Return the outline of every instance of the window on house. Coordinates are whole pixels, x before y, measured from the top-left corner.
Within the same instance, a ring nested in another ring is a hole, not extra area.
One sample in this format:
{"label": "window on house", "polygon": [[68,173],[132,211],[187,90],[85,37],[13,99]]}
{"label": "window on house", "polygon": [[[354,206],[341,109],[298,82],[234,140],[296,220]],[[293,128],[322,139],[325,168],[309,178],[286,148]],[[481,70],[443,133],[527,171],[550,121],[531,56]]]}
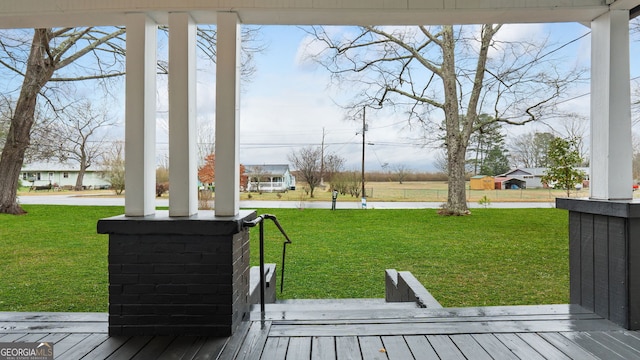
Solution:
{"label": "window on house", "polygon": [[36,179],[38,180],[42,180],[41,177],[41,173],[36,173]]}
{"label": "window on house", "polygon": [[27,173],[22,173],[22,178],[23,180],[27,180],[27,177],[28,179]]}
{"label": "window on house", "polygon": [[48,173],[49,179],[52,179],[54,175],[54,173],[52,172],[50,172]]}
{"label": "window on house", "polygon": [[63,172],[63,178],[68,178],[69,177],[69,173],[67,172]]}

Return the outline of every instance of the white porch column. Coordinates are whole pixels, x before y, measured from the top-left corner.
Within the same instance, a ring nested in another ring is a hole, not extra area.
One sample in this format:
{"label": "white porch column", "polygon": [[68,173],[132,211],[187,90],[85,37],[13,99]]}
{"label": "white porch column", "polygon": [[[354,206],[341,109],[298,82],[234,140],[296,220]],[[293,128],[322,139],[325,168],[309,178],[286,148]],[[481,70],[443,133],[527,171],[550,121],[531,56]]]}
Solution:
{"label": "white porch column", "polygon": [[240,46],[241,36],[239,20],[237,14],[230,12],[217,14],[217,49],[216,72],[216,133],[215,152],[216,156],[215,167],[215,216],[236,216],[239,212],[239,136],[240,126],[239,122],[240,58]]}
{"label": "white porch column", "polygon": [[145,14],[137,13],[127,14],[126,26],[127,30],[126,39],[126,48],[127,54],[126,69],[125,158],[126,180],[125,178],[125,215],[130,216],[143,216],[155,213],[155,202],[156,128],[156,72],[157,24]]}
{"label": "white porch column", "polygon": [[629,48],[629,10],[613,10],[592,21],[591,102],[591,182],[590,186],[592,199],[605,200],[615,200],[632,199],[632,151],[630,105],[630,71]]}
{"label": "white porch column", "polygon": [[170,169],[169,174],[170,187],[169,216],[190,216],[198,212],[197,185],[196,128],[196,24],[188,13],[169,13],[169,20],[169,165]]}

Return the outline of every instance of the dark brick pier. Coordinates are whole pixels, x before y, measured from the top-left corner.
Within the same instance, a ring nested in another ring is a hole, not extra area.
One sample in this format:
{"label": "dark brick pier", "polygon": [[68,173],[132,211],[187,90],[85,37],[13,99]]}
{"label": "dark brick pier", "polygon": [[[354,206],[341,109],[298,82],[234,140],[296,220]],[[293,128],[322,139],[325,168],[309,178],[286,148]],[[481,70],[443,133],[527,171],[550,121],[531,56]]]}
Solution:
{"label": "dark brick pier", "polygon": [[109,234],[109,335],[169,335],[230,336],[248,310],[249,276],[249,231],[242,226],[243,221],[255,219],[255,211],[241,211],[237,217],[215,217],[212,211],[204,211],[191,217],[169,217],[167,211],[159,211],[154,215],[143,217],[132,217],[120,216],[99,220],[98,233]]}
{"label": "dark brick pier", "polygon": [[570,300],[572,304],[577,304],[627,329],[640,330],[640,201],[605,201],[581,199],[556,199],[556,207],[569,210],[570,292]]}

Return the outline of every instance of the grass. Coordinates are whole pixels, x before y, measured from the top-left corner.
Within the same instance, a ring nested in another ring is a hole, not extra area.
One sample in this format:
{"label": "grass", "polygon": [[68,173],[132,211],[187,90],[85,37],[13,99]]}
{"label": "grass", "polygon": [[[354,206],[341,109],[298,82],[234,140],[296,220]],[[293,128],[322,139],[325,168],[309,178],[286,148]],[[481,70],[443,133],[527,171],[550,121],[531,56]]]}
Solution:
{"label": "grass", "polygon": [[[400,271],[411,271],[444,306],[468,306],[569,303],[568,238],[567,212],[559,209],[476,209],[469,217],[444,217],[437,215],[436,210],[342,210],[332,211],[316,209],[275,209],[259,211],[275,213],[294,243],[287,248],[284,298],[325,298],[384,297],[384,269],[394,268]],[[274,226],[266,225],[266,260],[279,264],[282,248],[282,240]],[[257,265],[257,231],[252,231],[252,263]]]}
{"label": "grass", "polygon": [[[446,306],[567,303],[569,285],[567,215],[563,209],[476,209],[470,217],[439,217],[434,210],[330,210],[265,209],[258,212],[275,214],[294,242],[287,249],[285,285],[281,298],[325,298],[384,297],[384,269],[393,268],[402,271],[410,271]],[[96,220],[123,213],[123,207],[105,207],[25,205],[28,216],[0,215],[0,311],[107,311],[107,236],[96,233]],[[283,241],[272,223],[266,223],[266,262],[280,262]],[[252,231],[252,264],[258,264],[257,229]]]}

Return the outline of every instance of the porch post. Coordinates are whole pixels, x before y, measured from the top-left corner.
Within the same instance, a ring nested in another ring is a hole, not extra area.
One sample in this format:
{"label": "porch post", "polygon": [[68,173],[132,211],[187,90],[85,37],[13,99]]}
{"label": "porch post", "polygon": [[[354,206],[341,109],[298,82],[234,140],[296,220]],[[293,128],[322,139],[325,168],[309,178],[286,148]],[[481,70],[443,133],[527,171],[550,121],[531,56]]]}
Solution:
{"label": "porch post", "polygon": [[189,13],[169,13],[169,20],[169,164],[170,169],[169,176],[170,185],[169,216],[188,216],[198,213],[197,187],[196,130],[196,26]]}
{"label": "porch post", "polygon": [[632,199],[632,151],[630,105],[630,70],[629,47],[629,10],[613,10],[592,21],[591,101],[591,137],[590,186],[592,199],[611,200]]}
{"label": "porch post", "polygon": [[217,14],[217,48],[216,71],[216,133],[215,152],[216,156],[215,169],[215,216],[236,216],[239,212],[239,132],[240,126],[239,122],[240,58],[240,26],[237,14],[230,12],[222,12]]}
{"label": "porch post", "polygon": [[126,26],[127,30],[126,47],[127,54],[126,67],[126,94],[125,149],[126,153],[125,162],[126,175],[125,184],[125,215],[130,216],[143,216],[155,213],[155,143],[156,137],[155,133],[156,99],[156,70],[157,24],[145,14],[139,13],[127,14]]}
{"label": "porch post", "polygon": [[640,202],[632,200],[632,155],[630,109],[629,10],[613,10],[592,21],[591,132],[591,199],[556,199],[556,207],[569,210],[569,233],[570,301],[596,313],[627,329],[640,330]]}

